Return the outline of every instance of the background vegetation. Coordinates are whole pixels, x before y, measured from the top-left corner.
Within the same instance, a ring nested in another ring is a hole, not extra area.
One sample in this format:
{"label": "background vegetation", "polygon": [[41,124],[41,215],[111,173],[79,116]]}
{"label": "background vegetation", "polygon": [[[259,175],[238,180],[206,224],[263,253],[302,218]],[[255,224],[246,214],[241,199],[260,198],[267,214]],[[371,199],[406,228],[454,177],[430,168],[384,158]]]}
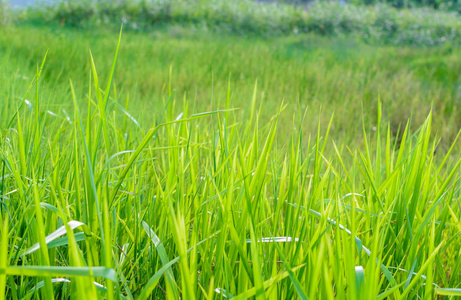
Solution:
{"label": "background vegetation", "polygon": [[[427,7],[435,9],[446,10],[450,10],[459,12],[460,8],[460,3],[456,0],[452,1],[448,0],[352,0],[350,1],[340,1],[342,4],[349,3],[356,5],[375,5],[380,3],[390,5],[397,8]],[[272,2],[303,6],[307,6],[315,2],[310,0],[266,0]],[[259,1],[265,1],[263,0],[256,0]]]}
{"label": "background vegetation", "polygon": [[[362,117],[368,130],[376,126],[377,102],[381,100],[383,107],[383,120],[390,123],[393,136],[411,118],[416,129],[433,108],[433,126],[445,145],[450,144],[456,136],[460,123],[458,115],[461,98],[459,72],[461,62],[459,49],[452,45],[428,48],[367,45],[356,39],[348,38],[331,38],[305,34],[285,37],[243,37],[208,33],[178,26],[173,26],[148,33],[126,32],[118,59],[121,66],[114,75],[117,90],[124,98],[131,97],[130,112],[144,126],[149,126],[154,114],[162,111],[170,73],[175,96],[179,99],[186,95],[199,111],[210,109],[210,98],[221,107],[226,104],[228,84],[232,87],[229,100],[233,107],[245,108],[255,89],[263,120],[267,121],[283,99],[288,106],[286,113],[281,115],[279,132],[285,136],[292,131],[292,114],[309,108],[303,125],[309,133],[315,130],[320,117],[322,125],[326,126],[332,114],[336,114],[331,133],[334,138],[349,144],[362,141]],[[117,36],[107,30],[99,29],[89,33],[57,27],[23,27],[4,27],[0,39],[1,82],[6,88],[0,94],[6,99],[21,99],[26,90],[25,86],[33,77],[37,64],[49,50],[47,63],[42,76],[42,94],[44,103],[66,107],[69,111],[73,105],[62,95],[69,95],[68,77],[74,80],[77,94],[85,96],[90,66],[88,48],[101,63],[100,72],[105,75],[110,71],[111,59],[109,55]]]}
{"label": "background vegetation", "polygon": [[370,6],[341,5],[336,2],[321,2],[306,7],[272,3],[259,3],[248,0],[225,1],[221,0],[196,0],[192,1],[174,0],[129,1],[102,1],[85,0],[81,1],[64,1],[57,5],[44,5],[35,7],[20,16],[20,21],[42,24],[51,23],[80,28],[94,28],[100,26],[118,28],[122,22],[126,29],[142,31],[151,30],[163,25],[177,24],[207,30],[244,35],[249,34],[266,35],[281,35],[313,32],[324,35],[354,35],[372,43],[408,44],[429,46],[450,41],[459,43],[461,35],[461,22],[456,12],[436,11],[425,8],[417,8],[400,10],[385,4]]}

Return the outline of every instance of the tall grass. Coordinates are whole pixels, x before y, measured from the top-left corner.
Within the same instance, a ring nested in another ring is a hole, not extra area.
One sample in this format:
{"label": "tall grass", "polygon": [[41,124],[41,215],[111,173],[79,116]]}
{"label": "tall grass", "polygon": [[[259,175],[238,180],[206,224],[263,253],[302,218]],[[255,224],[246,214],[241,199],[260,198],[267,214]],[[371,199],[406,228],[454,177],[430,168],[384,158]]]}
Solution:
{"label": "tall grass", "polygon": [[228,100],[219,108],[212,94],[209,112],[195,112],[189,98],[176,95],[170,79],[163,103],[163,111],[154,115],[149,126],[143,126],[129,113],[130,99],[120,95],[113,82],[117,59],[116,53],[106,83],[101,79],[94,58],[90,55],[89,83],[85,95],[77,94],[73,81],[68,82],[71,93],[61,95],[73,103],[72,111],[48,107],[41,94],[44,58],[23,99],[2,98],[1,120],[5,120],[0,143],[1,174],[0,299],[47,298],[118,299],[181,298],[190,299],[235,298],[367,299],[376,298],[413,299],[460,295],[461,242],[459,153],[435,151],[440,140],[431,137],[432,119],[431,113],[416,131],[401,127],[401,140],[391,138],[390,126],[382,121],[381,102],[378,102],[376,131],[371,134],[364,127],[363,146],[349,147],[328,140],[332,122],[311,132],[304,133],[305,110],[294,115],[288,143],[281,142],[276,133],[286,106],[281,102],[269,122],[261,122],[262,103],[257,100],[257,86],[251,101],[243,108],[249,117],[243,120]]}

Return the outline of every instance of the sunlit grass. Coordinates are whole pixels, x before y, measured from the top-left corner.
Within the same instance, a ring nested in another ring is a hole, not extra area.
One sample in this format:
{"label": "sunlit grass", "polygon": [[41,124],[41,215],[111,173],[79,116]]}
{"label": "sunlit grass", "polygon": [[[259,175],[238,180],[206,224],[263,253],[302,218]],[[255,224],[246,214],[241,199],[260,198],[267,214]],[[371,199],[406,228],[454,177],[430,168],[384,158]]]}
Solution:
{"label": "sunlit grass", "polygon": [[[237,87],[229,84],[226,100],[217,102],[212,94],[208,110],[196,110],[193,97],[175,94],[171,77],[165,88],[161,111],[152,115],[149,125],[130,114],[131,99],[117,91],[113,81],[117,62],[114,58],[106,83],[101,78],[91,53],[85,91],[74,83],[83,81],[70,71],[69,91],[59,95],[72,106],[51,106],[42,97],[43,68],[48,64],[44,58],[23,98],[2,97],[0,155],[1,236],[0,241],[0,299],[56,298],[109,299],[125,298],[132,299],[166,298],[199,299],[226,298],[287,299],[292,298],[347,299],[415,299],[460,294],[461,243],[459,154],[451,149],[436,152],[439,140],[432,135],[432,113],[413,130],[408,126],[400,129],[400,139],[394,139],[389,123],[383,122],[381,102],[377,100],[375,132],[363,126],[362,142],[352,145],[335,142],[328,138],[337,115],[319,123],[317,130],[306,132],[307,108],[291,113],[280,100],[266,123],[261,121],[265,103],[258,102],[258,87],[243,107],[234,107],[229,97]],[[280,120],[285,113],[294,120],[281,137],[277,135]]]}

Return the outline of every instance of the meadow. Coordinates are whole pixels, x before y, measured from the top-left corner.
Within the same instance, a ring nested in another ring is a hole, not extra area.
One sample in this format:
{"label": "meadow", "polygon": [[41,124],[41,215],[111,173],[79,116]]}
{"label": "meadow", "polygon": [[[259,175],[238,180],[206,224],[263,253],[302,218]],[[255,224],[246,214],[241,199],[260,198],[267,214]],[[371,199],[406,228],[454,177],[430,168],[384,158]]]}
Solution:
{"label": "meadow", "polygon": [[0,299],[224,299],[412,299],[453,298],[461,296],[461,223],[459,151],[460,51],[454,41],[430,46],[371,43],[354,35],[323,35],[313,32],[283,35],[213,31],[182,24],[161,25],[149,31],[126,30],[120,35],[110,27],[95,26],[90,29],[32,23],[0,26]]}

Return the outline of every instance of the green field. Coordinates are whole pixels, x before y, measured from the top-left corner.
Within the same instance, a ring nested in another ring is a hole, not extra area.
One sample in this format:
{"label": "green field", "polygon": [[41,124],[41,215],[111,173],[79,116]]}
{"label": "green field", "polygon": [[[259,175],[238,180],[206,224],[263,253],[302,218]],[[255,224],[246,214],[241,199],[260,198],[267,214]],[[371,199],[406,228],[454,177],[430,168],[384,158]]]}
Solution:
{"label": "green field", "polygon": [[461,65],[461,50],[454,41],[431,46],[370,43],[355,35],[320,35],[316,32],[283,35],[242,34],[205,30],[179,24],[162,25],[147,31],[128,30],[120,36],[111,28],[96,27],[84,29],[30,23],[0,26],[0,299],[97,299],[225,299],[386,299],[448,299],[461,295],[460,145],[457,139],[460,128],[461,81],[458,76]]}
{"label": "green field", "polygon": [[[451,143],[456,136],[461,124],[457,117],[461,96],[461,81],[458,74],[461,67],[460,48],[450,45],[428,48],[367,45],[353,37],[324,37],[313,35],[303,35],[269,38],[215,34],[175,26],[148,33],[127,32],[123,35],[114,82],[117,90],[116,101],[124,106],[128,97],[131,98],[128,109],[144,129],[150,127],[155,114],[162,111],[169,97],[168,83],[175,92],[176,114],[181,112],[183,99],[187,98],[191,109],[197,112],[210,110],[212,99],[217,108],[225,108],[230,84],[229,106],[241,109],[236,113],[248,118],[248,104],[254,96],[264,122],[270,119],[283,101],[288,107],[280,117],[283,125],[279,130],[285,137],[291,135],[294,112],[300,117],[305,114],[304,127],[306,135],[315,131],[320,117],[324,130],[334,113],[332,133],[336,141],[347,142],[348,147],[362,141],[362,118],[369,132],[377,123],[377,104],[380,99],[383,105],[383,124],[390,123],[393,138],[411,117],[414,130],[419,127],[433,108],[435,130],[445,146]],[[7,27],[2,30],[0,38],[1,79],[3,96],[19,102],[48,50],[48,55],[41,81],[41,96],[43,105],[63,107],[71,111],[69,79],[73,80],[77,95],[84,98],[87,93],[90,69],[89,48],[92,52],[104,84],[110,71],[118,34],[104,30],[89,33],[55,27]],[[17,103],[11,101],[9,109],[16,111]],[[11,115],[11,111],[3,110],[4,114]]]}

